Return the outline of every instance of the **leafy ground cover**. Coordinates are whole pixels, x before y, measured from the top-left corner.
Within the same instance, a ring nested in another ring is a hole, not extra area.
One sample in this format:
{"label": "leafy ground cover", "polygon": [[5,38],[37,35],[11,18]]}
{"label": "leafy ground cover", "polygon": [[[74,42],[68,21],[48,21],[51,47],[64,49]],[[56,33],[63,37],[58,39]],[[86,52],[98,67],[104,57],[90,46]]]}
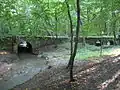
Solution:
{"label": "leafy ground cover", "polygon": [[[78,52],[76,58],[82,60],[87,59],[91,57],[100,57],[100,48],[102,47],[98,47],[93,45],[88,45],[87,43],[86,47],[81,47],[83,48],[79,47]],[[106,46],[108,47],[104,47],[102,51],[102,55],[104,56],[105,55],[109,55],[114,56],[119,55],[120,49],[119,50],[120,46]]]}

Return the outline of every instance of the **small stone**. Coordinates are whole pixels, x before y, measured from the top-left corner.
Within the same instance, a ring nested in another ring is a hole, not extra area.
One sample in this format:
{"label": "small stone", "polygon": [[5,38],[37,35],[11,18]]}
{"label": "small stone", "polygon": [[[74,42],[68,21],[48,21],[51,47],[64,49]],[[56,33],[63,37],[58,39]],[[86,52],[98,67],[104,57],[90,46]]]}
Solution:
{"label": "small stone", "polygon": [[1,81],[3,78],[0,78]]}
{"label": "small stone", "polygon": [[48,69],[52,68],[52,66],[48,66]]}

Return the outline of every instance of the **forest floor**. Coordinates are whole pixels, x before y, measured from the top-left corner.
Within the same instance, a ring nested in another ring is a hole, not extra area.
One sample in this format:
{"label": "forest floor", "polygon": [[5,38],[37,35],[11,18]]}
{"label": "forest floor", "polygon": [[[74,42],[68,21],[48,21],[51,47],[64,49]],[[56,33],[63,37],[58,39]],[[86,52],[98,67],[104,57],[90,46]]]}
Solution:
{"label": "forest floor", "polygon": [[[104,55],[101,57],[92,57],[81,60],[78,58],[76,58],[74,66],[74,74],[75,82],[69,82],[69,70],[67,69],[66,68],[69,58],[70,49],[68,45],[66,44],[62,44],[55,48],[52,46],[41,48],[39,49],[40,53],[37,57],[41,57],[40,58],[40,59],[45,60],[45,65],[48,67],[43,70],[37,73],[35,76],[21,84],[16,86],[12,89],[10,90],[120,90],[120,58],[119,54],[120,54],[119,48],[113,48],[117,51],[117,55],[112,49],[112,54],[110,55]],[[4,60],[7,60],[6,62],[10,64],[6,64],[7,68],[6,70],[8,70],[11,66],[11,63],[11,62],[18,63],[16,67],[21,66],[17,59],[14,59],[17,57],[15,56],[14,55],[15,58],[6,57],[11,59],[8,61],[7,59]],[[21,64],[27,65],[26,64],[26,62],[32,63],[31,64],[36,66],[36,64],[34,64],[33,64],[33,60],[35,60],[36,59],[32,59],[30,60],[31,57],[30,56],[26,56],[29,57],[25,62]],[[37,68],[39,66],[38,61],[34,61],[34,63],[36,62],[37,63]],[[21,71],[20,74],[25,72]],[[96,51],[99,48],[95,48]],[[23,62],[25,59],[21,61]],[[32,57],[34,58],[36,58],[36,57]],[[13,60],[14,61],[10,61],[11,60]],[[31,70],[30,68],[29,72]],[[36,67],[31,67],[34,68]],[[18,68],[17,71],[19,70]],[[4,73],[3,71],[2,73]],[[33,73],[32,71],[31,73]]]}
{"label": "forest floor", "polygon": [[[102,57],[97,57],[87,58],[90,60],[83,61],[77,60],[76,58],[73,72],[74,70],[74,77],[76,81],[74,82],[69,82],[69,70],[66,69],[67,62],[63,62],[67,60],[68,58],[68,50],[65,50],[69,48],[59,48],[59,50],[55,51],[53,52],[55,53],[49,52],[48,58],[54,62],[48,64],[52,67],[49,67],[43,71],[37,74],[31,79],[24,83],[13,88],[12,90],[20,90],[18,89],[27,90],[120,90],[120,55],[114,56],[112,57],[107,55]],[[54,63],[56,62],[61,62],[59,63]],[[63,57],[65,58],[60,58]],[[48,55],[48,52],[47,53]],[[50,57],[51,56],[53,57]]]}
{"label": "forest floor", "polygon": [[65,66],[54,68],[49,69],[39,73],[36,75],[30,80],[22,84],[15,87],[11,90],[20,90],[18,89],[25,90],[120,90],[120,60],[119,58],[120,56],[117,57],[105,58],[105,60],[99,63],[89,63],[83,66],[82,66],[78,64],[74,66],[74,78],[77,80],[74,82],[69,82],[69,74],[68,70],[66,70]]}

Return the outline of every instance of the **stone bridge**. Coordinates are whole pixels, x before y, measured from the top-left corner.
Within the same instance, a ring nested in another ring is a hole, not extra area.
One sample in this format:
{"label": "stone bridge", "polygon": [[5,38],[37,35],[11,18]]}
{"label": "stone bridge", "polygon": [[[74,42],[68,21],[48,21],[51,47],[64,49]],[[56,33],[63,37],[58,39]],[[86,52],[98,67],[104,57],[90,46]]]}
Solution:
{"label": "stone bridge", "polygon": [[[55,36],[51,36],[39,37],[31,37],[33,38],[29,37],[22,36],[16,37],[17,36],[13,37],[7,37],[0,40],[1,45],[4,50],[5,45],[7,47],[9,47],[8,50],[13,50],[14,48],[14,47],[18,46],[18,45],[20,41],[20,39],[22,39],[28,42],[32,45],[33,49],[35,49],[39,47],[42,47],[53,44],[58,44],[62,42],[70,41],[70,37],[64,36],[59,36],[58,35],[57,40]],[[90,36],[83,38],[84,37],[79,37],[79,43],[82,43],[85,38],[86,43],[93,45],[95,45],[97,41],[98,40],[102,40],[103,42],[103,44],[105,44],[109,41],[114,41],[114,40],[113,36],[101,36],[103,37],[97,36]],[[119,42],[119,39],[116,40]]]}
{"label": "stone bridge", "polygon": [[[79,42],[83,42],[84,38],[86,42],[87,43],[91,45],[95,45],[98,40],[103,42],[103,45],[107,44],[107,42],[113,42],[114,41],[114,37],[112,36],[88,36],[86,37],[82,38],[84,37],[79,37]],[[119,40],[120,39],[117,39],[117,43]]]}
{"label": "stone bridge", "polygon": [[32,46],[33,50],[39,48],[37,47],[42,47],[50,45],[54,45],[64,42],[68,41],[68,38],[61,36],[63,37],[58,37],[58,38],[50,36],[42,37],[28,37],[22,36],[18,37],[14,36],[16,37],[9,37],[3,38],[0,40],[1,46],[0,48],[3,49],[5,48],[10,51],[16,52],[18,46],[21,41],[25,41],[29,42]]}

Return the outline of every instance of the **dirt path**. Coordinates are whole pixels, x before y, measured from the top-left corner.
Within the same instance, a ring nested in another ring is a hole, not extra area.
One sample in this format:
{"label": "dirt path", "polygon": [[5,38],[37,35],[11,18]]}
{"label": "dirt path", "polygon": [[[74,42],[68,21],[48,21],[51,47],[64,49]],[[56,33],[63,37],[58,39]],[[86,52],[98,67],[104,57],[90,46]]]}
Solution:
{"label": "dirt path", "polygon": [[37,56],[27,54],[21,55],[20,54],[20,59],[16,60],[17,61],[10,64],[6,63],[7,62],[2,62],[0,69],[0,76],[1,74],[0,79],[1,77],[0,82],[0,90],[7,90],[14,87],[15,86],[21,84],[30,79],[35,75],[46,67],[47,68],[44,63],[45,63],[45,60],[42,59],[37,57]]}
{"label": "dirt path", "polygon": [[74,77],[76,80],[75,82],[71,83],[69,83],[69,75],[68,70],[66,70],[64,66],[57,68],[52,68],[43,72],[40,73],[35,76],[30,80],[23,84],[17,86],[13,89],[11,90],[16,90],[21,89],[23,90],[27,88],[29,90],[37,90],[35,89],[42,90],[120,90],[120,56],[112,58],[111,57],[99,63],[94,63],[96,64],[89,62],[91,63],[83,64],[82,68],[78,63],[76,63],[74,69]]}
{"label": "dirt path", "polygon": [[[65,59],[69,57],[68,50],[66,53],[66,50],[60,49],[61,50],[57,50],[53,47],[55,46],[50,46],[48,47],[40,48],[40,51],[42,51],[38,56],[34,55],[24,54],[20,55],[19,59],[16,55],[12,54],[8,53],[10,54],[2,55],[0,56],[0,60],[2,63],[0,65],[0,90],[7,90],[14,87],[15,86],[21,84],[30,79],[35,75],[46,68],[51,67],[51,66],[54,67],[62,65],[64,65],[69,61]],[[67,55],[67,57],[66,57],[62,55]],[[62,52],[60,51],[63,50]],[[59,59],[61,60],[58,60]]]}
{"label": "dirt path", "polygon": [[[11,90],[18,90],[20,89],[25,90],[27,89],[34,90],[38,89],[43,90],[115,90],[112,88],[117,88],[118,85],[119,87],[120,81],[119,83],[120,77],[119,79],[120,73],[119,75],[120,71],[119,72],[120,66],[119,57],[112,58],[108,56],[106,56],[99,58],[92,58],[86,61],[82,61],[78,60],[75,61],[74,72],[74,77],[75,77],[77,81],[73,83],[69,83],[69,73],[67,69],[66,68],[69,58],[69,53],[70,51],[69,44],[62,44],[57,48],[56,48],[53,46],[52,45],[48,47],[41,48],[39,49],[40,53],[37,57],[33,55],[24,55],[20,57],[21,59],[22,60],[18,60],[11,65],[10,68],[11,68],[7,75],[7,76],[4,77],[5,80],[1,79],[0,82],[0,90],[7,90],[14,87],[15,88]],[[97,61],[101,61],[100,63],[96,63],[96,59]],[[41,68],[45,69],[41,71]],[[10,59],[13,60],[13,59],[14,58]]]}

